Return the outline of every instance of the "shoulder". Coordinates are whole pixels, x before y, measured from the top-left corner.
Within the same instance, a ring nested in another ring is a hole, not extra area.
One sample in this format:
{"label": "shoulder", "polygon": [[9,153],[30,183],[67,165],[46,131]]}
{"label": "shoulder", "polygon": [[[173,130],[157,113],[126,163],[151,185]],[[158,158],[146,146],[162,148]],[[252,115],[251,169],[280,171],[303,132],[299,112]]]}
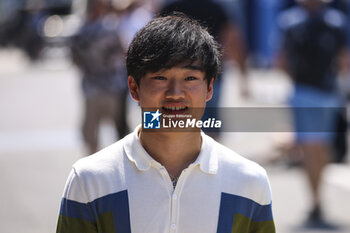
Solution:
{"label": "shoulder", "polygon": [[338,10],[331,8],[329,8],[325,10],[323,17],[325,22],[330,26],[337,28],[346,28],[346,18],[345,14]]}
{"label": "shoulder", "polygon": [[71,199],[76,200],[84,192],[84,201],[90,202],[98,198],[109,194],[118,192],[126,189],[125,174],[129,169],[127,167],[130,163],[127,162],[127,158],[124,151],[124,146],[130,139],[133,135],[128,135],[128,136],[106,148],[94,154],[79,160],[73,165],[72,171],[68,180],[69,192],[72,193],[81,193],[78,195],[72,195]]}
{"label": "shoulder", "polygon": [[107,172],[114,168],[123,162],[125,158],[124,153],[124,145],[128,143],[131,139],[132,135],[130,134],[124,138],[94,154],[83,158],[77,161],[73,166],[73,167],[79,175],[98,174],[102,172]]}
{"label": "shoulder", "polygon": [[265,169],[261,166],[255,162],[247,159],[232,150],[221,144],[211,139],[212,154],[216,154],[218,161],[218,174],[223,185],[223,190],[224,192],[241,196],[251,199],[260,204],[270,204],[271,200],[271,195],[270,186],[267,174]]}
{"label": "shoulder", "polygon": [[228,169],[233,171],[234,172],[247,173],[245,172],[252,173],[256,173],[257,175],[261,174],[264,175],[266,174],[265,169],[255,162],[252,161],[242,156],[236,152],[220,143],[208,136],[206,136],[208,141],[209,147],[211,151],[211,152],[217,156],[219,165],[224,169]]}
{"label": "shoulder", "polygon": [[281,30],[286,30],[289,28],[293,27],[302,23],[308,18],[308,16],[307,12],[303,8],[299,6],[295,6],[284,11],[278,15],[277,22],[278,25]]}
{"label": "shoulder", "polygon": [[218,150],[217,149],[218,154],[218,158],[219,164],[223,170],[227,171],[225,172],[230,172],[236,175],[240,175],[246,178],[259,179],[266,179],[266,172],[264,168],[255,162],[248,159],[239,154],[232,150],[216,142]]}

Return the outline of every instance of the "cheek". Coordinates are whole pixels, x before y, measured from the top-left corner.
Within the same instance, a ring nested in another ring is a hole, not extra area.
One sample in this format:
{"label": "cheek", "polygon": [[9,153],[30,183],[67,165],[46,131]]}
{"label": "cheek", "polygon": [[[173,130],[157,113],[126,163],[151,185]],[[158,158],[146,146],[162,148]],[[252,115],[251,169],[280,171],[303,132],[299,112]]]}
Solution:
{"label": "cheek", "polygon": [[207,100],[208,90],[206,84],[204,87],[204,85],[202,86],[196,86],[188,88],[187,91],[192,97],[194,102],[195,100],[198,103],[205,103]]}
{"label": "cheek", "polygon": [[207,89],[206,88],[203,84],[192,84],[194,85],[189,85],[185,86],[185,89],[189,92],[195,94],[203,93],[206,92]]}
{"label": "cheek", "polygon": [[143,97],[150,98],[155,98],[163,94],[166,90],[166,88],[159,87],[153,86],[149,86],[148,88],[144,89],[143,95],[145,96]]}
{"label": "cheek", "polygon": [[148,107],[156,107],[158,103],[161,96],[161,91],[160,93],[157,89],[151,88],[147,89],[143,89],[139,94],[140,96],[140,100],[139,102],[141,106]]}

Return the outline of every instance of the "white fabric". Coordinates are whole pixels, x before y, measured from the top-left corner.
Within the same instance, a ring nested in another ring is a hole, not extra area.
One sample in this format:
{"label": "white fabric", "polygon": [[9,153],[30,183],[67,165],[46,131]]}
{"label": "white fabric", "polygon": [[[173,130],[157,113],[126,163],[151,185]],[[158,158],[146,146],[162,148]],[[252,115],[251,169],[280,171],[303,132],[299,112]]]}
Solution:
{"label": "white fabric", "polygon": [[265,170],[255,163],[244,158],[218,143],[202,132],[202,148],[197,160],[184,170],[180,176],[175,191],[173,188],[171,180],[165,168],[151,157],[143,148],[137,135],[139,128],[136,128],[134,132],[107,148],[89,157],[84,158],[75,163],[66,187],[65,198],[83,203],[91,202],[101,197],[124,190],[128,190],[131,229],[132,233],[171,232],[191,233],[198,232],[216,232],[219,212],[221,193],[223,192],[244,197],[252,200],[261,205],[271,204],[270,188]]}

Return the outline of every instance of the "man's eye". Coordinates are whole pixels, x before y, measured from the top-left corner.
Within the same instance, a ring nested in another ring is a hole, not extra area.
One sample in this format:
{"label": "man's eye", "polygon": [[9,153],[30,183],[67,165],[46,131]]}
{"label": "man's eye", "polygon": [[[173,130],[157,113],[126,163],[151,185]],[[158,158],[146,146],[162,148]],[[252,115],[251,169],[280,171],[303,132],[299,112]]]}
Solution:
{"label": "man's eye", "polygon": [[197,78],[193,76],[190,76],[185,78],[186,81],[197,80]]}
{"label": "man's eye", "polygon": [[151,79],[160,80],[166,80],[166,77],[162,76],[156,76]]}

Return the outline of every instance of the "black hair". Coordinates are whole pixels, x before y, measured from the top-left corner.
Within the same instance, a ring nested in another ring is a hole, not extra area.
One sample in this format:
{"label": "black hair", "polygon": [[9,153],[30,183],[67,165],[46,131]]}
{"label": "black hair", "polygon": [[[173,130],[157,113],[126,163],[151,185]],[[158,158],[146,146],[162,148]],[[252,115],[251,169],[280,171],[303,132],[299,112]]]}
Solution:
{"label": "black hair", "polygon": [[129,47],[126,60],[127,71],[128,75],[133,76],[137,84],[139,85],[141,78],[149,72],[155,72],[164,69],[168,69],[186,62],[191,63],[200,61],[200,66],[205,73],[205,77],[209,84],[212,78],[216,78],[220,69],[221,50],[218,44],[205,28],[204,28],[196,21],[188,17],[181,13],[173,13],[173,15],[155,18],[137,33]]}

